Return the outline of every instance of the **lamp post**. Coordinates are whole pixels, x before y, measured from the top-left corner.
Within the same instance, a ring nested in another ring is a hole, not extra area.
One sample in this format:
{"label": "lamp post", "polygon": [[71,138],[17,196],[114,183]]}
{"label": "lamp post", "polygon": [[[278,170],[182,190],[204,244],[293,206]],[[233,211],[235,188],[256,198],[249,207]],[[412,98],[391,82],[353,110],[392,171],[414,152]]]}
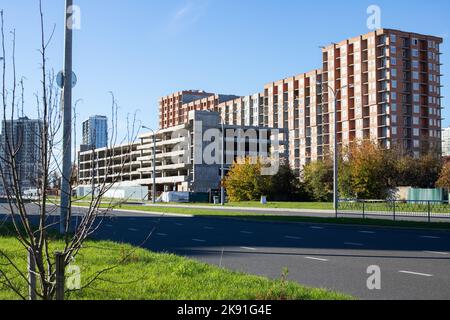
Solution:
{"label": "lamp post", "polygon": [[[334,147],[333,170],[333,207],[337,214],[339,203],[339,185],[338,187],[339,179],[338,173],[339,167],[338,140],[338,112],[337,108],[338,104],[338,95],[343,89],[348,88],[354,88],[353,84],[346,85],[337,90],[333,89],[330,85],[326,84],[326,85],[333,95],[334,119]],[[317,82],[318,85],[322,86],[322,90],[325,85],[323,82]]]}
{"label": "lamp post", "polygon": [[71,196],[71,189],[70,182],[72,174],[72,131],[72,88],[73,84],[72,59],[72,52],[73,32],[71,22],[71,14],[70,12],[73,6],[73,0],[66,0],[65,15],[64,28],[65,26],[65,41],[63,83],[63,146],[62,179],[60,217],[60,233],[65,234],[68,229],[68,219]]}
{"label": "lamp post", "polygon": [[141,127],[144,129],[146,129],[151,131],[153,135],[153,177],[152,196],[152,203],[155,204],[156,202],[156,134],[154,130],[148,127],[144,126]]}

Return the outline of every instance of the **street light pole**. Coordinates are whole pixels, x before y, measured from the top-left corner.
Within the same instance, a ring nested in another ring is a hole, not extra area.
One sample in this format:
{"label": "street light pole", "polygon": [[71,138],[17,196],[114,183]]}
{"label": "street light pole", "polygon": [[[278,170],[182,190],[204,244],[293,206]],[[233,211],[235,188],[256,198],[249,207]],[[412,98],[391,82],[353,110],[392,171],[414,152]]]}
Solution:
{"label": "street light pole", "polygon": [[[341,91],[346,88],[353,88],[353,85],[346,85],[339,89],[335,90],[329,85],[327,83],[326,85],[333,94],[334,121],[334,146],[333,169],[333,207],[337,214],[339,203],[339,162],[339,158],[338,129],[338,96]],[[317,85],[321,85],[323,90],[324,84],[320,81]]]}
{"label": "street light pole", "polygon": [[65,27],[65,40],[64,63],[64,75],[63,98],[63,152],[62,175],[61,201],[60,216],[60,233],[65,234],[69,228],[68,218],[70,209],[71,191],[70,181],[72,174],[72,131],[72,63],[72,46],[73,38],[71,16],[71,10],[73,6],[73,0],[66,0],[64,27]]}
{"label": "street light pole", "polygon": [[222,150],[221,154],[222,158],[221,165],[221,205],[224,206],[225,206],[225,197],[224,180],[224,176],[225,156],[225,127],[223,118],[221,122],[222,134]]}

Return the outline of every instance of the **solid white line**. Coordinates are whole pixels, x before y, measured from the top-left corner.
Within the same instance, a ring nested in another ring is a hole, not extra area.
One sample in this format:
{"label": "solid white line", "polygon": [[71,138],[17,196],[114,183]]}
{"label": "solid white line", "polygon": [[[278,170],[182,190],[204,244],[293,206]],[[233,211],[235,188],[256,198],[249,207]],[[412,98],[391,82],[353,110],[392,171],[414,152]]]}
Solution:
{"label": "solid white line", "polygon": [[343,243],[346,245],[353,246],[365,246],[363,244],[359,243],[346,242],[347,243]]}
{"label": "solid white line", "polygon": [[399,273],[401,273],[413,275],[428,277],[433,277],[433,275],[429,274],[420,273],[408,271],[399,271]]}
{"label": "solid white line", "polygon": [[240,231],[241,234],[249,234],[247,235],[253,234],[253,232],[245,231]]}
{"label": "solid white line", "polygon": [[325,228],[321,227],[313,226],[309,228],[312,229],[322,230]]}
{"label": "solid white line", "polygon": [[359,231],[359,233],[368,234],[374,234],[377,232],[371,231]]}
{"label": "solid white line", "polygon": [[320,261],[324,262],[328,262],[330,260],[326,259],[319,258],[313,257],[305,257],[305,259]]}
{"label": "solid white line", "polygon": [[197,239],[192,239],[192,241],[197,242],[207,242],[205,240]]}
{"label": "solid white line", "polygon": [[139,230],[132,228],[128,228],[128,230],[133,232],[137,232]]}
{"label": "solid white line", "polygon": [[447,255],[450,253],[445,252],[429,251],[423,251],[426,253],[433,254],[443,255]]}
{"label": "solid white line", "polygon": [[240,247],[240,248],[245,250],[256,251],[256,249],[255,248],[247,247]]}
{"label": "solid white line", "polygon": [[302,238],[294,236],[285,236],[284,238],[288,239],[297,240],[301,240]]}
{"label": "solid white line", "polygon": [[426,239],[442,239],[440,237],[432,236],[421,236],[421,238]]}

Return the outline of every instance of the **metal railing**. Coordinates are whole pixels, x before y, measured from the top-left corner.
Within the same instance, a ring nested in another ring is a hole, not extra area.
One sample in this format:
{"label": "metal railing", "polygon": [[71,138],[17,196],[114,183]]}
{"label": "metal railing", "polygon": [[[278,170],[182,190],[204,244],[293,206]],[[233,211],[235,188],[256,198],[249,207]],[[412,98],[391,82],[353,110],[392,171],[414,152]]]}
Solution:
{"label": "metal railing", "polygon": [[338,208],[336,211],[336,216],[349,215],[356,215],[364,217],[362,218],[372,216],[392,218],[393,220],[404,217],[421,218],[427,219],[429,223],[434,219],[450,219],[450,205],[448,202],[440,201],[412,201],[390,200],[374,200],[340,199]]}

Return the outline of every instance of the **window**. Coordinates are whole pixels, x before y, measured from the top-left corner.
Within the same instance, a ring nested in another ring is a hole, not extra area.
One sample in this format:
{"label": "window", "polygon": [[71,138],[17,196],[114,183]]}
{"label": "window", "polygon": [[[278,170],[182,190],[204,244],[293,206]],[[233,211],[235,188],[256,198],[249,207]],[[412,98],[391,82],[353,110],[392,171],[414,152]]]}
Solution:
{"label": "window", "polygon": [[391,98],[392,96],[392,100],[395,100],[393,101],[397,100],[397,93],[393,92],[392,91]]}
{"label": "window", "polygon": [[414,105],[414,113],[416,113],[416,114],[420,112],[420,106],[418,105]]}
{"label": "window", "polygon": [[393,68],[391,70],[391,76],[393,77],[397,77],[397,69]]}
{"label": "window", "polygon": [[392,34],[390,37],[390,39],[392,43],[396,43],[397,42],[397,38],[395,34]]}
{"label": "window", "polygon": [[393,65],[397,65],[397,61],[396,58],[392,57],[391,60],[391,64]]}
{"label": "window", "polygon": [[393,126],[391,130],[393,135],[397,135],[397,127]]}
{"label": "window", "polygon": [[391,106],[392,112],[396,112],[397,110],[397,104],[395,103],[394,102]]}
{"label": "window", "polygon": [[417,49],[413,49],[412,52],[412,56],[414,57],[418,57],[419,55],[419,51]]}
{"label": "window", "polygon": [[398,81],[394,80],[392,82],[392,87],[393,89],[397,89],[397,82]]}
{"label": "window", "polygon": [[418,91],[419,89],[420,88],[418,83],[413,83],[413,90]]}
{"label": "window", "polygon": [[413,131],[413,135],[417,137],[418,135],[419,137],[420,133],[419,129],[415,128]]}
{"label": "window", "polygon": [[397,123],[397,115],[392,115],[391,118],[392,123],[395,124]]}
{"label": "window", "polygon": [[415,80],[419,80],[419,73],[414,71],[412,74],[413,74],[413,79]]}
{"label": "window", "polygon": [[390,47],[391,53],[392,54],[396,54],[397,53],[397,49],[396,46],[392,46]]}
{"label": "window", "polygon": [[416,94],[413,95],[414,102],[420,102],[420,95]]}
{"label": "window", "polygon": [[416,69],[420,68],[419,67],[419,62],[417,60],[413,60],[412,63],[412,67]]}

